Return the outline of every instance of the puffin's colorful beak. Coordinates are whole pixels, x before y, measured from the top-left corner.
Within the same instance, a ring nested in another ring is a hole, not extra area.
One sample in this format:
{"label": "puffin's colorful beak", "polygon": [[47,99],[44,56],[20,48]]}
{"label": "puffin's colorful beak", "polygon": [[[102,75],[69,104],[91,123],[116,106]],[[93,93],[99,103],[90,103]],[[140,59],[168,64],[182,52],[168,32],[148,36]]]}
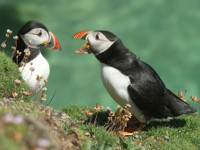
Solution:
{"label": "puffin's colorful beak", "polygon": [[[75,53],[82,54],[87,54],[91,53],[90,48],[89,40],[88,43],[83,44],[80,49],[75,51]],[[73,36],[73,38],[85,40],[88,40],[87,38],[88,34],[92,31],[84,30],[82,31],[81,31],[77,33]]]}
{"label": "puffin's colorful beak", "polygon": [[88,34],[89,34],[90,31],[88,30],[84,30],[82,31],[81,31],[77,33],[72,37],[74,38],[79,39],[88,40],[86,39]]}
{"label": "puffin's colorful beak", "polygon": [[54,50],[61,50],[61,47],[59,42],[56,36],[51,32],[49,32],[50,38],[48,42],[47,43],[47,44],[45,44],[46,40],[44,43],[44,45],[46,45],[46,47]]}

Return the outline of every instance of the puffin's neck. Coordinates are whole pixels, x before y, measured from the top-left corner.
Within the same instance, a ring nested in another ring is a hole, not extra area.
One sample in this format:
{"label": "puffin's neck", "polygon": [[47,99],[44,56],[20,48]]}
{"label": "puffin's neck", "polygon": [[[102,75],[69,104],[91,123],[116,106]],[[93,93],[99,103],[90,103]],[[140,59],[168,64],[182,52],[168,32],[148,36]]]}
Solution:
{"label": "puffin's neck", "polygon": [[109,49],[98,55],[96,57],[100,62],[113,67],[116,68],[121,71],[129,69],[133,67],[139,66],[138,65],[137,59],[135,54],[134,54],[125,47],[121,41],[121,40],[118,39]]}
{"label": "puffin's neck", "polygon": [[30,48],[31,54],[28,60],[28,62],[29,62],[38,56],[41,52],[40,53],[40,48]]}
{"label": "puffin's neck", "polygon": [[[21,56],[18,57],[18,61],[16,56],[16,54],[13,58],[13,60],[16,64],[18,62],[18,64],[20,64],[24,57],[24,51],[28,46],[25,44],[20,35],[18,35],[19,38],[17,42],[17,50],[20,52],[22,52]],[[29,48],[31,52],[31,53],[27,61],[27,63],[31,61],[38,56],[41,52],[40,53],[40,48]]]}

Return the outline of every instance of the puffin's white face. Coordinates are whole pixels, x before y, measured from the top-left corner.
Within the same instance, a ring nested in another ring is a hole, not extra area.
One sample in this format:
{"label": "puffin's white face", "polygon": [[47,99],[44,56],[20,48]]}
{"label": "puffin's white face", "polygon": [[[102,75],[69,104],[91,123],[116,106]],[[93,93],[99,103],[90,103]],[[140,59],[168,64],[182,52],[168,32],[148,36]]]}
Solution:
{"label": "puffin's white face", "polygon": [[45,30],[41,28],[35,28],[31,30],[30,31],[23,35],[21,35],[22,38],[26,45],[32,48],[37,48],[41,46],[41,45],[45,45],[48,44],[48,43],[50,39],[49,33]]}
{"label": "puffin's white face", "polygon": [[90,32],[87,36],[86,38],[88,41],[90,49],[95,55],[97,55],[105,51],[111,47],[111,45],[116,41],[111,41],[105,37],[103,33],[96,31],[94,32]]}

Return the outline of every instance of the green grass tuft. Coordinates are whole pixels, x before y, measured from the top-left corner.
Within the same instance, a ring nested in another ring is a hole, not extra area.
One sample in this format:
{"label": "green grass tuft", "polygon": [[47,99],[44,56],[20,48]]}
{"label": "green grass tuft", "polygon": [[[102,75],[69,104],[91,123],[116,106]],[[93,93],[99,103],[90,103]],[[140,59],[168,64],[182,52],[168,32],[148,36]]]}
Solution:
{"label": "green grass tuft", "polygon": [[96,126],[92,124],[82,124],[78,127],[82,130],[86,132],[89,132],[91,136],[91,139],[87,141],[87,147],[90,147],[92,149],[98,149],[103,147],[104,150],[106,148],[104,147],[109,147],[113,148],[117,146],[118,144],[119,146],[119,140],[118,136],[114,134],[111,132],[107,132],[104,128],[100,126]]}
{"label": "green grass tuft", "polygon": [[[198,113],[190,116],[182,116],[172,120],[169,122],[153,122],[148,125],[139,135],[140,135],[140,139],[137,139],[136,142],[141,142],[145,145],[147,149],[191,149],[195,150],[200,148],[200,142],[199,144],[200,138],[200,128],[199,123],[200,125],[200,118],[199,120],[200,115]],[[160,140],[159,142],[158,138],[162,138],[161,142]],[[165,136],[169,137],[169,139],[165,139],[167,138]],[[154,139],[151,138],[154,137]]]}
{"label": "green grass tuft", "polygon": [[5,53],[1,52],[0,53],[0,97],[12,97],[12,93],[15,88],[15,80],[18,79],[22,82],[21,83],[16,89],[17,94],[18,92],[18,97],[22,88],[23,88],[27,91],[29,89],[25,82],[23,80],[21,76],[21,74],[18,70],[18,68],[16,64],[12,62],[12,59],[7,56],[6,55]]}
{"label": "green grass tuft", "polygon": [[64,112],[68,115],[74,120],[80,120],[78,121],[84,120],[88,119],[87,118],[82,112],[83,109],[87,107],[83,106],[80,106],[76,104],[71,105],[67,106],[63,109],[61,110]]}
{"label": "green grass tuft", "polygon": [[[132,136],[126,137],[126,139],[122,139],[114,133],[106,131],[102,126],[97,126],[92,123],[86,124],[82,122],[76,122],[79,126],[79,130],[82,131],[83,136],[85,136],[86,141],[86,145],[85,149],[103,149],[107,148],[113,149],[117,148],[126,149],[180,149],[191,149],[196,150],[200,148],[200,142],[199,144],[200,138],[200,118],[199,120],[200,114],[198,113],[192,115],[184,115],[171,120],[167,122],[162,122],[154,121],[147,125],[141,132],[137,134]],[[83,106],[73,105],[65,108],[64,110],[68,115],[77,120],[87,118],[82,112]],[[86,132],[90,133],[90,137],[85,135]],[[102,117],[102,116],[99,117],[101,118],[97,119],[97,125],[98,123]]]}

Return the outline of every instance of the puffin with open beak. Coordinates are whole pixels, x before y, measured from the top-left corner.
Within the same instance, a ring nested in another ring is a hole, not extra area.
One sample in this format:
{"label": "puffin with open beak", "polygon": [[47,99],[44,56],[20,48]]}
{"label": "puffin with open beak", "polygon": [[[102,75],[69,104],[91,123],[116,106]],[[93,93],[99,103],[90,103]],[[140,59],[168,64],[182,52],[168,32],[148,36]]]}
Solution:
{"label": "puffin with open beak", "polygon": [[[23,78],[25,81],[29,86],[32,91],[36,92],[40,90],[44,85],[45,84],[45,80],[47,80],[50,72],[50,67],[47,61],[44,57],[41,52],[40,47],[44,46],[45,47],[54,50],[61,50],[61,47],[57,38],[53,33],[48,31],[47,27],[46,27],[42,24],[36,21],[29,21],[20,29],[17,35],[18,37],[17,43],[17,47],[16,49],[22,54],[17,54],[13,57],[13,61],[18,65]],[[27,53],[28,55],[27,59],[25,63],[26,64],[22,64],[26,55]],[[24,51],[28,49],[28,51]],[[37,78],[40,77],[40,79]]]}
{"label": "puffin with open beak", "polygon": [[[108,92],[111,96],[117,103],[123,107],[127,104],[131,105],[130,111],[137,119],[141,123],[137,130],[141,130],[150,120],[154,118],[161,119],[169,117],[175,117],[184,114],[191,114],[197,111],[189,105],[189,104],[183,101],[167,88],[159,76],[156,72],[151,66],[139,59],[137,59],[136,55],[126,48],[122,42],[117,36],[112,33],[108,31],[80,31],[73,36],[73,38],[87,40],[87,43],[82,46],[81,49],[77,50],[76,53],[86,54],[93,53],[98,60],[100,61],[101,65],[101,77],[104,85]],[[132,135],[132,133],[128,132],[124,132],[123,135]]]}

